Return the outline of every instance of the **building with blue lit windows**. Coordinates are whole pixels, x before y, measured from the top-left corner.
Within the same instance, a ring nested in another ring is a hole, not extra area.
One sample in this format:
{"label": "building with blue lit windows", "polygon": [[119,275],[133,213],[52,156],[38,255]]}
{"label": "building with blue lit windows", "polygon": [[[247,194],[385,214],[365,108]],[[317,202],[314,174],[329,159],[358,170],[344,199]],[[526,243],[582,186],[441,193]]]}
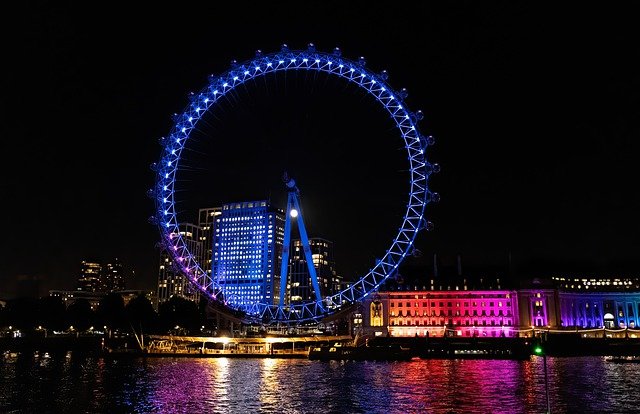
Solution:
{"label": "building with blue lit windows", "polygon": [[279,292],[280,278],[279,274],[285,223],[284,211],[271,206],[267,200],[223,204],[221,214],[216,217],[213,240],[212,276],[223,288],[224,299],[232,305],[248,305],[256,302],[277,304],[279,300]]}

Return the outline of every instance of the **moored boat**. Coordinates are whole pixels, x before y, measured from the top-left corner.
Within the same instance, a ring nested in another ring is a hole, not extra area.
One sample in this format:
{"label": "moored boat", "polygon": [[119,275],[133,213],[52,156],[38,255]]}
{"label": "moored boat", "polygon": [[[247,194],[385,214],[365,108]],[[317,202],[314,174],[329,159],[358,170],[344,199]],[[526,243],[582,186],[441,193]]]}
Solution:
{"label": "moored boat", "polygon": [[402,347],[398,345],[370,346],[347,346],[336,343],[332,345],[324,345],[316,347],[310,347],[308,355],[309,360],[319,360],[323,361],[338,360],[369,361],[408,361],[412,359],[412,355],[410,349]]}
{"label": "moored boat", "polygon": [[640,356],[636,355],[617,355],[613,356],[605,356],[604,360],[608,362],[621,363],[640,363]]}

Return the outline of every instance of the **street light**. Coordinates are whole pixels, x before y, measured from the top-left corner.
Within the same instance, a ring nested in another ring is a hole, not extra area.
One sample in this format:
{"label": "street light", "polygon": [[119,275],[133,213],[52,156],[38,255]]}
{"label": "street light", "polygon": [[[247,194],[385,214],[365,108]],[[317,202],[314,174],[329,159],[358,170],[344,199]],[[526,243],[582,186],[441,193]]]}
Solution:
{"label": "street light", "polygon": [[544,376],[545,384],[545,390],[547,406],[547,414],[551,414],[550,405],[550,399],[548,385],[547,362],[546,357],[546,353],[541,345],[537,345],[534,349],[534,353],[539,356],[543,357]]}

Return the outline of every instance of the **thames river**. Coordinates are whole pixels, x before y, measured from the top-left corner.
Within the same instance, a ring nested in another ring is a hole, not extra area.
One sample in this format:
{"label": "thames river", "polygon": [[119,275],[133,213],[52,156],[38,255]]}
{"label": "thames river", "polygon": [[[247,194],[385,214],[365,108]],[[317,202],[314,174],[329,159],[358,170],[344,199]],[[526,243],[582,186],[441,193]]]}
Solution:
{"label": "thames river", "polygon": [[[108,360],[98,357],[69,352],[57,354],[5,354],[0,361],[0,412],[17,413],[316,413],[541,413],[547,411],[542,357],[532,357],[530,361],[490,360],[414,360],[410,362],[324,362],[303,360],[204,358],[200,359],[162,358]],[[551,413],[639,413],[640,364],[606,362],[603,357],[552,358],[547,359]]]}

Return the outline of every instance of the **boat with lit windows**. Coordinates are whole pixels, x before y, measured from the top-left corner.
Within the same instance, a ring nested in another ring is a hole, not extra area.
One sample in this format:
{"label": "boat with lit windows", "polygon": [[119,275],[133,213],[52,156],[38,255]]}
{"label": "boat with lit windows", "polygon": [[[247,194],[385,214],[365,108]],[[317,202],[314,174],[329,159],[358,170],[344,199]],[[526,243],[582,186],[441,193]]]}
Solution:
{"label": "boat with lit windows", "polygon": [[325,345],[309,348],[308,359],[313,360],[327,361],[334,360],[371,361],[410,361],[413,357],[410,349],[396,344],[373,346],[364,345],[362,346],[352,346],[336,343],[332,345]]}
{"label": "boat with lit windows", "polygon": [[616,355],[614,356],[606,356],[604,357],[605,361],[609,362],[618,363],[640,363],[640,356],[638,355]]}
{"label": "boat with lit windows", "polygon": [[418,354],[421,359],[502,359],[529,360],[532,352],[532,342],[525,338],[448,338],[431,338],[423,343],[417,350]]}

